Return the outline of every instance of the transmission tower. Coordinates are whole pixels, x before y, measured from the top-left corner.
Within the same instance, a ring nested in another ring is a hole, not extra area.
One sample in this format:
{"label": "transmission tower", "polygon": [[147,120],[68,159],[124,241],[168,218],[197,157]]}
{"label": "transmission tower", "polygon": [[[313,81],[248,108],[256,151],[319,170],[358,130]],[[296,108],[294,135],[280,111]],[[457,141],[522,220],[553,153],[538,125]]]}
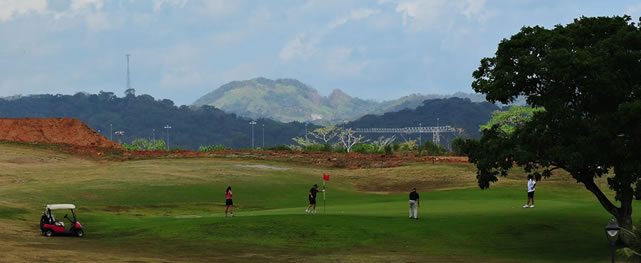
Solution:
{"label": "transmission tower", "polygon": [[126,90],[130,90],[131,89],[130,72],[130,54],[126,54],[127,69],[126,76]]}
{"label": "transmission tower", "polygon": [[[440,145],[440,132],[439,130],[435,130],[437,131],[433,132],[433,141],[436,145]],[[437,122],[435,123],[437,123],[436,127],[439,127],[439,118],[437,118]],[[450,132],[452,132],[451,130]]]}
{"label": "transmission tower", "polygon": [[423,126],[415,127],[393,128],[357,128],[353,129],[355,133],[360,133],[364,134],[368,133],[370,134],[375,133],[382,134],[380,133],[395,134],[412,134],[419,133],[417,134],[428,133],[432,133],[433,137],[433,142],[438,145],[440,145],[440,135],[443,133],[453,133],[458,130],[448,125],[446,126],[441,126],[427,127]]}
{"label": "transmission tower", "polygon": [[440,136],[439,131],[434,131],[433,134],[433,143],[437,145],[440,145]]}

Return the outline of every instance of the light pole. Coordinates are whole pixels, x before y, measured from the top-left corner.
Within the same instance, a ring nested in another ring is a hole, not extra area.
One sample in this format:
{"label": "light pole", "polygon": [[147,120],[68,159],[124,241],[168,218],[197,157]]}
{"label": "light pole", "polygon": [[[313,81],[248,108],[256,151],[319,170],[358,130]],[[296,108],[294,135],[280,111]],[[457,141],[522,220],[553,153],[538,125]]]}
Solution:
{"label": "light pole", "polygon": [[115,131],[114,133],[119,136],[119,143],[122,144],[122,139],[125,133],[124,131]]}
{"label": "light pole", "polygon": [[252,144],[252,151],[254,148],[254,127],[257,123],[256,122],[252,120],[252,121],[249,122],[250,126],[251,124],[251,132],[252,140],[251,138]]}
{"label": "light pole", "polygon": [[155,136],[155,128],[153,128],[152,131],[152,141],[155,142],[156,141]]}
{"label": "light pole", "polygon": [[606,236],[610,242],[611,250],[611,262],[614,263],[615,261],[615,257],[616,243],[617,239],[618,241],[620,228],[619,226],[615,219],[611,219],[609,223],[605,226],[605,230]]}
{"label": "light pole", "polygon": [[306,121],[305,123],[305,140],[307,143],[308,139],[308,132],[307,127],[308,123]]}
{"label": "light pole", "polygon": [[422,145],[422,123],[419,122],[419,147],[423,146]]}
{"label": "light pole", "polygon": [[168,124],[163,127],[166,131],[166,149],[169,150],[169,129],[173,128]]}
{"label": "light pole", "polygon": [[262,147],[263,151],[265,149],[264,142],[265,142],[264,131],[265,126],[266,125],[262,124]]}
{"label": "light pole", "polygon": [[112,123],[108,124],[110,125],[110,141],[113,141],[113,127]]}

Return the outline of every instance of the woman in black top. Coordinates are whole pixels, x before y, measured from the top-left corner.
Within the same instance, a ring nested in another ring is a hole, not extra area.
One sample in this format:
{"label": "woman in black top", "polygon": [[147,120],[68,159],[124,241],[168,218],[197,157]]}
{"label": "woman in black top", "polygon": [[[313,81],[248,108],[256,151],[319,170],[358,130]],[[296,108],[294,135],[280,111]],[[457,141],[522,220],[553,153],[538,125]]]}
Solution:
{"label": "woman in black top", "polygon": [[316,197],[318,192],[319,192],[317,183],[316,185],[315,183],[312,188],[310,190],[308,194],[309,205],[308,206],[306,210],[306,213],[311,213],[315,214],[316,212]]}

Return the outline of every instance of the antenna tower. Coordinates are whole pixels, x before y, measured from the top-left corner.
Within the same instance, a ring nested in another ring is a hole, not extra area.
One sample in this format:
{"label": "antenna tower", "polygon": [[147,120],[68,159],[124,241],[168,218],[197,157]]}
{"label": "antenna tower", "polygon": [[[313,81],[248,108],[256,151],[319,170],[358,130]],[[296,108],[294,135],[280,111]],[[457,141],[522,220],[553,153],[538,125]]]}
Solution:
{"label": "antenna tower", "polygon": [[130,90],[131,89],[130,72],[130,65],[129,67],[130,57],[131,56],[130,54],[126,54],[127,65],[126,80],[126,90]]}

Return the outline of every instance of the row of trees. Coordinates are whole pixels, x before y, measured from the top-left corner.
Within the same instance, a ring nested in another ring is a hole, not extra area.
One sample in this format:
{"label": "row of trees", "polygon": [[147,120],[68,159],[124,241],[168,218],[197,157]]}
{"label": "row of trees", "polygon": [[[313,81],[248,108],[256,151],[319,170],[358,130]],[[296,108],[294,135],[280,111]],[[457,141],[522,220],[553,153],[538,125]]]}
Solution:
{"label": "row of trees", "polygon": [[[292,150],[305,151],[349,152],[370,153],[380,153],[391,154],[394,152],[415,152],[419,154],[439,155],[452,154],[448,150],[430,141],[421,145],[415,140],[407,140],[397,143],[395,134],[389,137],[381,136],[375,139],[367,139],[364,135],[356,133],[353,129],[330,125],[317,128],[307,133],[307,136],[293,138],[294,144],[287,147]],[[456,145],[454,153],[460,153],[460,146],[463,139],[455,139],[452,145]]]}
{"label": "row of trees", "polygon": [[[364,143],[368,141],[363,135],[355,133],[353,129],[346,129],[333,125],[321,127],[307,133],[304,137],[296,137],[292,139],[298,145],[292,145],[291,149],[311,149],[320,146],[321,149],[329,148],[337,148],[332,146],[337,144],[347,152],[351,152],[352,148],[357,144]],[[312,139],[308,137],[312,135]]]}
{"label": "row of trees", "polygon": [[[132,151],[152,151],[175,150],[182,150],[178,147],[174,147],[169,149],[165,141],[161,139],[160,140],[156,139],[137,138],[130,143],[125,143],[121,145],[126,149]],[[203,145],[198,147],[198,151],[203,152],[219,151],[224,150],[229,150],[230,148],[226,146],[222,145]]]}

